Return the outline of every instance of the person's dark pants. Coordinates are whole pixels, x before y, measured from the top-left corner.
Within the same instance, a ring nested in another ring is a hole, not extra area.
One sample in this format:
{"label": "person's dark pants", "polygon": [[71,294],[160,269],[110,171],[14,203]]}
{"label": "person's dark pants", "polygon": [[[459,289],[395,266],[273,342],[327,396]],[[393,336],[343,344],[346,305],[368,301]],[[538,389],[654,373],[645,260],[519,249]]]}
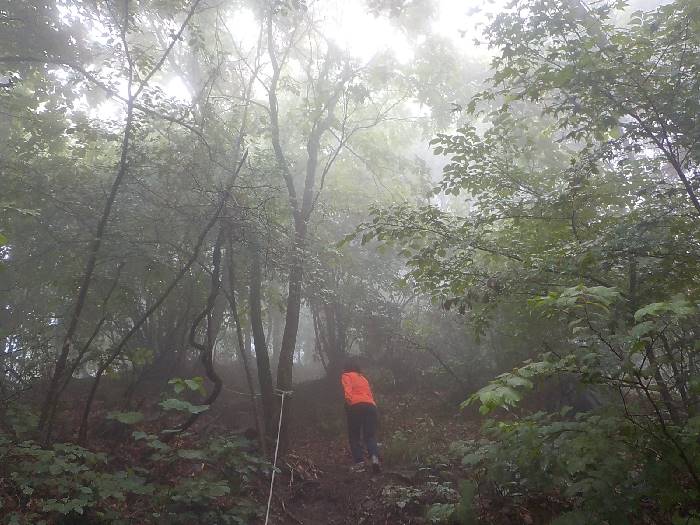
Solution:
{"label": "person's dark pants", "polygon": [[370,456],[378,456],[378,448],[376,435],[377,431],[378,419],[377,409],[375,405],[368,403],[358,403],[346,407],[348,426],[348,432],[351,451],[353,458],[356,463],[361,463],[364,459],[364,454],[363,441]]}

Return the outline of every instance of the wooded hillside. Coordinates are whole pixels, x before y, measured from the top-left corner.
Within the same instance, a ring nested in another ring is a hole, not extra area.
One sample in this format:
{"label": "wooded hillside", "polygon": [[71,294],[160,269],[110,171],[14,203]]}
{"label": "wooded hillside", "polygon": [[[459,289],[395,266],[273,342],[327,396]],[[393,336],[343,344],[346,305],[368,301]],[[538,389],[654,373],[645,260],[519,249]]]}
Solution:
{"label": "wooded hillside", "polygon": [[[11,1],[0,4],[0,517],[7,524],[149,523],[462,524],[700,524],[700,2],[696,0],[502,0],[461,4],[444,0],[330,2],[319,0],[179,0]],[[379,415],[381,474],[350,470],[341,375],[358,367],[371,386]]]}

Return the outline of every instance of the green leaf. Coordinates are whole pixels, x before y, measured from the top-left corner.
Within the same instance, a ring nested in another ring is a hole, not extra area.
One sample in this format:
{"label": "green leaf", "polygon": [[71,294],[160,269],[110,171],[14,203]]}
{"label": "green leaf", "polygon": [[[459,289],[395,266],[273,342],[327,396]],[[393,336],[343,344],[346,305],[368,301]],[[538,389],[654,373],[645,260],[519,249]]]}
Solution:
{"label": "green leaf", "polygon": [[671,315],[679,317],[684,317],[695,314],[697,313],[698,309],[687,300],[682,299],[677,301],[651,303],[636,311],[634,315],[635,321],[640,321],[647,316],[652,317],[664,315]]}
{"label": "green leaf", "polygon": [[654,331],[655,331],[656,327],[656,323],[652,321],[644,321],[644,322],[637,324],[631,328],[631,335],[636,338],[641,338],[649,334]]}
{"label": "green leaf", "polygon": [[185,387],[183,380],[179,378],[174,378],[170,380],[167,383],[173,385],[173,389],[176,394],[180,394],[184,391]]}
{"label": "green leaf", "polygon": [[509,385],[515,388],[526,388],[530,389],[533,387],[533,383],[528,379],[521,377],[517,375],[511,375],[504,380]]}
{"label": "green leaf", "polygon": [[477,400],[481,403],[480,413],[485,415],[497,408],[506,408],[515,406],[521,400],[521,396],[519,392],[510,386],[497,382],[493,382],[477,392],[461,405],[463,407]]}
{"label": "green leaf", "polygon": [[190,390],[199,392],[203,395],[207,393],[204,388],[204,377],[196,377],[191,379],[186,379],[184,382],[185,384]]}
{"label": "green leaf", "polygon": [[201,413],[209,409],[209,405],[194,405],[186,401],[175,398],[170,398],[163,401],[159,404],[163,409],[168,410],[172,410],[191,413],[192,414],[196,414]]}

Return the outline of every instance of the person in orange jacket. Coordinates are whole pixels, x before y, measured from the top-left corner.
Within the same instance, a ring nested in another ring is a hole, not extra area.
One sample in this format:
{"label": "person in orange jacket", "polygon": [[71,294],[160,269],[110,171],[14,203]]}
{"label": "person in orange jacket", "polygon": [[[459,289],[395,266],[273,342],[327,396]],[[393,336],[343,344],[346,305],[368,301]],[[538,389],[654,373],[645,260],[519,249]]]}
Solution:
{"label": "person in orange jacket", "polygon": [[369,455],[371,464],[374,472],[379,472],[380,468],[378,447],[376,435],[378,423],[378,413],[369,382],[363,374],[356,360],[348,359],[345,363],[341,377],[345,400],[350,448],[355,465],[352,470],[362,470],[364,466],[364,452],[363,441]]}

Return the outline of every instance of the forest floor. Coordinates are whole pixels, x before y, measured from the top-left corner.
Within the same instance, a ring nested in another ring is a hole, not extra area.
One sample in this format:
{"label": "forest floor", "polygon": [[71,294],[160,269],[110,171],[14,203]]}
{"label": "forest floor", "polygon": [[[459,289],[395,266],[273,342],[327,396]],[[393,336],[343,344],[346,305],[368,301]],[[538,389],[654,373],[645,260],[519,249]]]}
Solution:
{"label": "forest floor", "polygon": [[[457,402],[449,402],[434,391],[392,392],[375,392],[380,415],[380,448],[382,456],[382,472],[374,475],[369,468],[366,472],[352,472],[341,396],[326,383],[319,381],[300,385],[295,393],[292,434],[293,448],[278,464],[282,472],[276,479],[270,523],[277,525],[389,525],[430,523],[426,514],[431,505],[457,503],[459,482],[467,476],[458,459],[449,454],[450,444],[456,441],[478,438],[481,421],[477,416],[460,412]],[[481,523],[508,524],[542,523],[531,512],[507,503],[479,497]]]}
{"label": "forest floor", "polygon": [[[477,523],[488,525],[528,525],[549,523],[566,505],[555,494],[532,499],[513,498],[462,465],[462,455],[449,449],[455,442],[480,440],[483,419],[473,407],[463,411],[458,407],[464,397],[444,387],[432,387],[427,384],[389,385],[381,381],[372,381],[379,412],[379,439],[382,468],[381,473],[352,472],[341,386],[325,380],[317,380],[297,384],[291,403],[285,405],[289,411],[291,446],[290,451],[279,459],[269,525],[408,525],[446,522],[429,519],[428,511],[441,503],[444,517],[459,500],[460,483],[468,478],[475,482],[476,492],[470,500]],[[249,403],[238,391],[225,389],[211,418],[202,418],[203,425],[191,436],[193,449],[198,435],[228,434],[233,429],[240,431],[254,424]],[[114,421],[108,421],[92,430],[99,449],[108,450],[114,439],[125,439],[131,428],[117,425],[124,435],[116,433]],[[250,496],[263,506],[267,503],[270,477],[264,476],[252,481]],[[135,453],[130,449],[122,447],[119,452],[124,456]],[[261,519],[251,525],[263,525]]]}

